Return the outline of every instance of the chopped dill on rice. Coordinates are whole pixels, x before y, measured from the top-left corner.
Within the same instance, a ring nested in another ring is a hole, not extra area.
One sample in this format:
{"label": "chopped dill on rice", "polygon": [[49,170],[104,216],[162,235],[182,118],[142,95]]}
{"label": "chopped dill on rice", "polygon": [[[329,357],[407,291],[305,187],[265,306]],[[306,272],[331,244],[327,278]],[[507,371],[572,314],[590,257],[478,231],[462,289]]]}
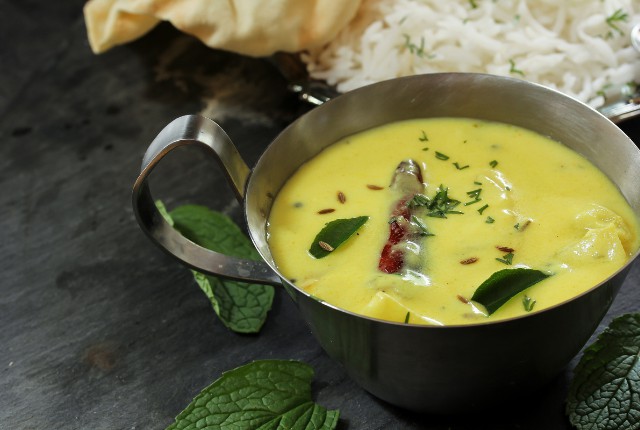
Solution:
{"label": "chopped dill on rice", "polygon": [[622,87],[640,82],[640,55],[630,44],[629,32],[634,23],[640,23],[640,3],[636,0],[477,0],[473,2],[466,0],[364,0],[357,16],[332,42],[322,48],[301,54],[311,77],[324,80],[344,92],[372,83],[392,78],[416,74],[440,72],[476,72],[507,76],[539,83],[563,92],[595,107],[602,106],[605,96],[616,96]]}

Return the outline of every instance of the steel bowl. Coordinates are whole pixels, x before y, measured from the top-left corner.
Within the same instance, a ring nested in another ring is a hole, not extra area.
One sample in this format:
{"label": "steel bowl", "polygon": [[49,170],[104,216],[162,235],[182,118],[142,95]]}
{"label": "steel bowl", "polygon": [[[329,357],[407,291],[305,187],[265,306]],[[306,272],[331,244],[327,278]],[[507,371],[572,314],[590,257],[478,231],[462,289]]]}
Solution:
{"label": "steel bowl", "polygon": [[[434,117],[461,117],[500,122],[526,128],[560,142],[583,155],[599,168],[616,184],[640,218],[640,150],[621,130],[602,114],[582,103],[549,88],[515,79],[479,74],[444,73],[395,79],[368,86],[342,95],[306,113],[284,130],[267,148],[253,169],[249,169],[223,130],[211,120],[195,115],[178,118],[164,128],[148,148],[143,160],[141,173],[133,187],[133,205],[139,224],[149,237],[163,249],[187,265],[201,272],[242,280],[283,286],[296,304],[302,316],[327,354],[343,365],[349,375],[366,390],[389,403],[413,410],[434,413],[469,411],[541,387],[557,375],[582,348],[608,310],[638,253],[623,267],[606,280],[574,298],[552,307],[517,318],[481,324],[458,326],[425,326],[388,322],[348,312],[311,296],[281,275],[272,257],[267,240],[267,221],[274,199],[285,182],[303,163],[343,137],[394,121]],[[220,162],[243,206],[250,237],[264,261],[246,261],[206,250],[184,238],[165,222],[155,208],[147,183],[147,175],[170,150],[183,145],[201,146]]]}

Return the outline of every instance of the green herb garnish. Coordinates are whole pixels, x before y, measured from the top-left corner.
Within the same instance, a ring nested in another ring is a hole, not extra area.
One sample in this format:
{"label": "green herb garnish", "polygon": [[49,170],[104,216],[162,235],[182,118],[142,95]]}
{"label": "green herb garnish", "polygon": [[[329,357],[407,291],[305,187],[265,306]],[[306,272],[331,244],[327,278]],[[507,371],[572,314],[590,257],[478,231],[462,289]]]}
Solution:
{"label": "green herb garnish", "polygon": [[316,236],[310,247],[309,252],[314,258],[322,258],[328,255],[336,249],[356,232],[369,218],[367,215],[354,218],[346,219],[337,219],[326,224],[323,228]]}
{"label": "green herb garnish", "polygon": [[477,181],[472,182],[476,185],[477,185],[481,186],[482,184],[482,183],[478,181]]}
{"label": "green herb garnish", "polygon": [[419,218],[414,215],[411,215],[411,224],[416,225],[414,226],[418,227],[420,237],[421,236],[435,236],[434,234],[429,232],[425,224]]}
{"label": "green herb garnish", "polygon": [[613,320],[607,329],[602,332],[594,343],[586,348],[574,371],[574,376],[569,387],[566,409],[570,422],[579,430],[603,429],[634,430],[640,428],[640,357],[640,313],[623,315]]}
{"label": "green herb garnish", "polygon": [[425,56],[424,46],[425,42],[424,37],[421,37],[420,47],[411,41],[411,37],[407,34],[403,34],[405,41],[404,47],[408,49],[410,53],[416,55],[421,58]]}
{"label": "green herb garnish", "polygon": [[487,216],[486,220],[485,222],[489,224],[494,223],[495,221],[491,216]]}
{"label": "green herb garnish", "polygon": [[460,166],[458,162],[454,162],[453,164],[456,168],[458,170],[462,170],[467,168],[471,166],[468,165]]}
{"label": "green herb garnish", "polygon": [[414,208],[419,207],[423,207],[427,210],[425,215],[430,217],[445,218],[447,214],[462,214],[463,212],[454,210],[460,203],[460,201],[448,197],[448,188],[446,188],[441,184],[433,198],[430,198],[422,194],[417,194],[407,203],[409,207]]}
{"label": "green herb garnish", "polygon": [[503,263],[507,265],[512,265],[512,261],[514,256],[513,252],[510,252],[506,254],[501,258],[496,258],[496,260]]}
{"label": "green herb garnish", "polygon": [[475,0],[469,0],[469,3],[472,9],[476,9],[478,6]]}
{"label": "green herb garnish", "polygon": [[474,190],[466,192],[467,195],[471,198],[478,199],[482,191],[482,189],[480,188]]}
{"label": "green herb garnish", "polygon": [[532,311],[536,303],[536,300],[530,298],[529,296],[525,295],[524,296],[522,301],[525,311],[530,312]]}
{"label": "green herb garnish", "polygon": [[499,163],[495,160],[491,160],[489,164],[491,168],[495,168],[498,164]]}
{"label": "green herb garnish", "polygon": [[428,141],[429,140],[424,130],[421,130],[422,134],[419,138],[419,141],[424,142]]}
{"label": "green herb garnish", "polygon": [[450,157],[444,154],[437,151],[435,153],[435,157],[438,159],[447,161]]}
{"label": "green herb garnish", "polygon": [[494,273],[477,288],[471,300],[482,304],[487,310],[490,315],[498,309],[510,299],[526,289],[550,276],[538,270],[523,268],[518,268],[514,269],[504,269]]}
{"label": "green herb garnish", "polygon": [[510,67],[509,73],[516,74],[518,74],[522,76],[525,76],[525,74],[523,71],[516,68],[515,62],[513,59],[509,59]]}
{"label": "green herb garnish", "polygon": [[479,214],[483,215],[482,214],[489,206],[490,205],[486,204],[485,205],[478,209],[476,210],[480,213]]}
{"label": "green herb garnish", "polygon": [[247,430],[253,429],[332,430],[338,425],[339,410],[328,410],[312,401],[311,392],[311,382],[313,378],[313,369],[305,363],[291,360],[262,360],[256,361],[227,372],[197,395],[184,411],[177,416],[174,423],[167,430],[197,429],[195,428]]}
{"label": "green herb garnish", "polygon": [[465,207],[466,206],[477,203],[483,199],[479,198],[482,191],[481,187],[477,189],[473,190],[466,193],[469,197],[473,199],[474,200],[464,203]]}
{"label": "green herb garnish", "polygon": [[409,310],[406,314],[404,321],[404,324],[407,324],[409,321],[410,317],[410,313]]}
{"label": "green herb garnish", "polygon": [[618,22],[627,22],[629,15],[622,9],[617,9],[613,14],[606,18],[606,22],[609,27],[621,34],[624,32],[615,24]]}
{"label": "green herb garnish", "polygon": [[[254,333],[259,332],[266,319],[268,312],[271,308],[275,290],[269,285],[252,284],[228,280],[192,271],[196,282],[209,299],[214,310],[224,325],[233,331],[241,333]],[[175,229],[179,231],[182,235],[201,246],[211,250],[232,256],[256,260],[261,258],[250,241],[233,221],[225,215],[202,206],[194,205],[184,205],[164,214],[169,217]]]}

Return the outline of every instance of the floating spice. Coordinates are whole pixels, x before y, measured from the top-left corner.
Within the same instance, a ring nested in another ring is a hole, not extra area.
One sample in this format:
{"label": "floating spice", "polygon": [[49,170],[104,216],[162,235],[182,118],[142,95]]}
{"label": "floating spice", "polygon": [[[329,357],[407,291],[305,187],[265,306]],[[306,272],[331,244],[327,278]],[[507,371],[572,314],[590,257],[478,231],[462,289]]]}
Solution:
{"label": "floating spice", "polygon": [[318,241],[318,245],[323,249],[326,251],[331,252],[334,250],[334,247],[323,241]]}
{"label": "floating spice", "polygon": [[380,186],[371,184],[367,184],[367,188],[371,190],[382,190],[385,188]]}
{"label": "floating spice", "polygon": [[460,264],[467,265],[472,264],[478,261],[478,258],[476,257],[473,257],[460,261]]}
{"label": "floating spice", "polygon": [[513,253],[515,250],[513,248],[505,246],[496,246],[496,250],[497,249],[503,252],[508,253]]}
{"label": "floating spice", "polygon": [[331,213],[335,211],[335,209],[331,208],[327,208],[325,209],[320,210],[316,213],[321,214],[326,214]]}
{"label": "floating spice", "polygon": [[338,201],[342,204],[344,204],[346,201],[346,197],[344,193],[340,191],[337,194]]}

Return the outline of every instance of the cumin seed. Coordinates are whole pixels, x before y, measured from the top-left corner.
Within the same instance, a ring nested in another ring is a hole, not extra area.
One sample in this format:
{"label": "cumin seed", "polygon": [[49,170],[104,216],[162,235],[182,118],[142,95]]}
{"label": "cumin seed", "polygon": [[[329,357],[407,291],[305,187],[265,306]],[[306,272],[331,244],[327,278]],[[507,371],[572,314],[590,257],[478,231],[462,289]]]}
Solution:
{"label": "cumin seed", "polygon": [[503,252],[508,253],[513,253],[515,250],[513,248],[504,246],[496,246],[497,249]]}
{"label": "cumin seed", "polygon": [[460,261],[460,265],[461,264],[465,265],[472,264],[478,261],[478,258],[474,257],[473,257]]}
{"label": "cumin seed", "polygon": [[338,201],[342,204],[344,204],[346,201],[346,197],[344,193],[340,191],[339,191],[337,195]]}
{"label": "cumin seed", "polygon": [[457,299],[461,302],[465,304],[469,304],[469,300],[464,297],[460,295],[457,295]]}
{"label": "cumin seed", "polygon": [[318,244],[320,247],[326,251],[331,252],[334,250],[334,247],[323,241],[319,241]]}
{"label": "cumin seed", "polygon": [[327,208],[325,209],[320,210],[316,213],[321,214],[326,214],[331,213],[335,211],[335,209],[331,208]]}
{"label": "cumin seed", "polygon": [[380,186],[371,184],[367,184],[367,188],[371,190],[383,190],[384,188]]}

